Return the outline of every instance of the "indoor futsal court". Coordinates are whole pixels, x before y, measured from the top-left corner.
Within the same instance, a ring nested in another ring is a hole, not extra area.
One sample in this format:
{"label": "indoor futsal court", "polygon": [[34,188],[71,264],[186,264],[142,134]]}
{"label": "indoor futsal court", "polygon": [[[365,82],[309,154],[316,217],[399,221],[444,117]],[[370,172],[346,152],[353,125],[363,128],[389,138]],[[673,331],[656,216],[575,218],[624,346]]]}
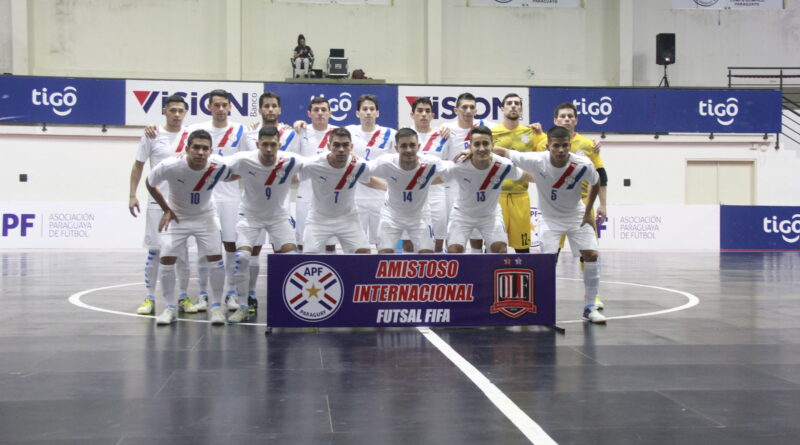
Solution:
{"label": "indoor futsal court", "polygon": [[0,330],[0,444],[128,444],[269,443],[358,444],[543,443],[576,444],[789,444],[800,438],[800,325],[796,295],[800,266],[799,253],[664,253],[602,252],[602,293],[609,322],[604,326],[579,322],[580,269],[576,260],[563,256],[557,268],[557,316],[563,335],[545,327],[433,329],[434,337],[418,328],[278,329],[266,337],[263,307],[253,324],[212,327],[203,314],[184,315],[176,325],[156,328],[154,319],[133,314],[139,283],[139,251],[2,251],[2,302],[5,309]]}

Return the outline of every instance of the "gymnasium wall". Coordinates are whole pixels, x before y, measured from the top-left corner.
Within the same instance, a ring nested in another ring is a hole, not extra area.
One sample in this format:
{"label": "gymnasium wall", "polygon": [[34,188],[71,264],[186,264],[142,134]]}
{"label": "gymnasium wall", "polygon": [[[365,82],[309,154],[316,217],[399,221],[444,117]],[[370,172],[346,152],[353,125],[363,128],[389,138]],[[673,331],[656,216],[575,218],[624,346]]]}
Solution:
{"label": "gymnasium wall", "polygon": [[369,76],[393,83],[415,83],[619,86],[656,86],[663,72],[654,62],[655,34],[663,32],[677,33],[677,63],[669,67],[672,86],[725,86],[726,66],[800,66],[800,4],[787,0],[784,10],[746,11],[671,10],[671,0],[590,0],[581,9],[468,7],[466,0],[395,0],[393,6],[305,4],[260,0],[112,0],[0,0],[0,12],[10,11],[2,17],[15,17],[13,27],[0,29],[0,49],[8,47],[9,32],[13,41],[13,74],[134,78],[255,80],[276,81],[290,76],[289,57],[298,33],[304,33],[318,57],[316,65],[321,68],[329,48],[345,48],[352,68],[363,68]]}

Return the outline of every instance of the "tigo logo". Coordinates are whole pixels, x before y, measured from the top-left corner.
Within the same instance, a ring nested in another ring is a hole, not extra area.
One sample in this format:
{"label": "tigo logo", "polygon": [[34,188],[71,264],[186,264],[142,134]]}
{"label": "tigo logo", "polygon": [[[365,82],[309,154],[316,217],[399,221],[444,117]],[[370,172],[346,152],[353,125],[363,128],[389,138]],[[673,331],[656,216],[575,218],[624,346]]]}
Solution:
{"label": "tigo logo", "polygon": [[[189,106],[189,115],[199,115],[200,113],[211,116],[211,114],[206,105],[207,105],[209,94],[207,93],[200,95],[196,91],[187,93],[185,92],[177,92],[171,93],[166,91],[133,90],[133,94],[145,113],[148,113],[155,104],[158,109],[164,108],[166,99],[172,94],[176,94],[185,98]],[[254,101],[253,108],[257,107],[257,97],[251,101],[248,97],[248,93],[242,92],[238,98],[231,93],[227,94],[232,105],[241,115],[245,116],[249,115],[248,110],[250,103]]]}
{"label": "tigo logo", "polygon": [[731,97],[726,100],[726,102],[714,104],[711,99],[698,102],[699,112],[700,116],[708,116],[715,117],[718,123],[725,126],[731,125],[739,111],[738,103],[738,99]]}
{"label": "tigo logo", "polygon": [[599,102],[587,102],[586,98],[576,99],[573,100],[573,104],[576,108],[579,115],[588,115],[596,125],[602,125],[606,123],[613,110],[611,97],[606,96],[602,96]]}
{"label": "tigo logo", "polygon": [[763,217],[763,231],[766,233],[777,233],[781,234],[783,240],[789,243],[794,243],[800,240],[800,214],[794,214],[791,220],[786,219],[779,221],[777,216],[767,217]]}
{"label": "tigo logo", "polygon": [[[348,92],[341,92],[338,98],[334,97],[328,99],[331,113],[331,118],[336,121],[342,121],[347,118],[348,112],[353,108],[352,95]],[[325,94],[321,94],[317,97],[325,97]],[[309,100],[313,99],[313,95]]]}
{"label": "tigo logo", "polygon": [[72,107],[77,104],[77,88],[70,86],[66,86],[62,92],[56,92],[48,93],[47,88],[37,89],[32,89],[32,104],[39,106],[52,106],[52,111],[59,116],[68,116],[72,111]]}

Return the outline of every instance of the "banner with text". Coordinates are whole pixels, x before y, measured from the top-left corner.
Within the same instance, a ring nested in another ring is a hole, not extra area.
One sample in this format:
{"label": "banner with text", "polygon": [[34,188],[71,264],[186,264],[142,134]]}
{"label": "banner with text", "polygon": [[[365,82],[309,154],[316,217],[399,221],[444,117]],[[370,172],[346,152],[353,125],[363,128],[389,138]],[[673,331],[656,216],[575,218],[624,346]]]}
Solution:
{"label": "banner with text", "polygon": [[[422,85],[398,86],[397,108],[399,116],[399,127],[414,127],[414,122],[411,117],[413,102],[419,97],[429,97],[432,103],[433,113],[433,120],[429,123],[435,130],[443,124],[454,121],[457,117],[455,109],[457,97],[463,93],[468,92],[474,95],[476,99],[476,112],[474,117],[476,121],[484,121],[484,125],[493,126],[503,121],[502,100],[508,93],[515,93],[524,101],[528,94],[527,88],[511,87],[481,87],[459,86],[423,86]],[[527,122],[527,117],[523,111],[521,118],[521,122]]]}
{"label": "banner with text", "polygon": [[288,255],[272,254],[267,257],[268,280],[267,285],[267,326],[275,327],[441,326],[555,325],[555,255],[533,254],[427,255]]}
{"label": "banner with text", "polygon": [[468,0],[468,6],[493,6],[516,7],[544,7],[567,8],[582,8],[581,4],[582,0]]}
{"label": "banner with text", "polygon": [[800,207],[782,206],[731,206],[723,205],[720,209],[720,250],[727,251],[800,251]]}
{"label": "banner with text", "polygon": [[82,249],[105,248],[141,248],[144,234],[145,215],[140,215],[137,219],[131,216],[124,202],[0,202],[0,224],[2,228],[0,235],[3,248],[77,248]]}
{"label": "banner with text", "polygon": [[388,127],[396,128],[397,124],[396,104],[397,100],[397,87],[385,85],[345,84],[278,83],[266,83],[263,90],[277,93],[281,98],[281,121],[290,125],[297,120],[310,121],[307,113],[310,100],[314,97],[322,96],[328,99],[331,111],[330,124],[336,126],[343,126],[360,123],[356,113],[357,99],[364,94],[371,94],[377,97],[380,115],[377,119],[377,124]]}
{"label": "banner with text", "polygon": [[708,9],[719,10],[721,9],[730,10],[734,9],[739,10],[750,10],[783,9],[783,0],[672,0],[672,5],[673,9]]}
{"label": "banner with text", "polygon": [[12,76],[0,76],[0,123],[42,123],[88,125],[125,125],[124,95],[125,81],[119,80],[73,78]]}
{"label": "banner with text", "polygon": [[130,125],[164,124],[165,119],[162,114],[162,109],[168,96],[175,94],[183,96],[189,107],[183,124],[187,125],[204,122],[211,120],[211,114],[208,109],[209,93],[215,89],[223,89],[228,92],[231,103],[231,110],[228,118],[234,122],[246,125],[260,120],[258,112],[258,98],[263,92],[263,84],[258,82],[229,82],[179,81],[143,80],[126,80],[125,85],[125,124]]}
{"label": "banner with text", "polygon": [[637,205],[634,206],[608,206],[609,219],[598,227],[600,251],[606,249],[640,251],[697,250],[719,250],[720,212],[718,205],[655,205],[651,206]]}

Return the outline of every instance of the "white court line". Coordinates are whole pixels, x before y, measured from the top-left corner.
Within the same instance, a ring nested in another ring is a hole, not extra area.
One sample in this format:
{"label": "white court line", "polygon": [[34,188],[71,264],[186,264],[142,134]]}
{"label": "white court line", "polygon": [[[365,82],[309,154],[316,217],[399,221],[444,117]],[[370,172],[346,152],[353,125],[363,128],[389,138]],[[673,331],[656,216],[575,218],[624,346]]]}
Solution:
{"label": "white court line", "polygon": [[441,352],[473,382],[502,413],[534,444],[557,444],[543,429],[476,368],[453,349],[450,345],[429,328],[425,327],[417,327],[418,331]]}
{"label": "white court line", "polygon": [[[678,290],[655,286],[627,282],[607,281],[601,281],[601,283],[610,284],[617,284],[655,289],[679,294],[687,298],[688,302],[683,305],[667,309],[657,311],[638,314],[615,316],[607,317],[608,320],[617,319],[635,318],[660,315],[687,309],[699,304],[699,298],[690,293]],[[566,324],[575,323],[581,323],[585,321],[579,319],[577,320],[573,320],[557,321],[556,323]],[[560,279],[574,281],[583,281],[582,279],[568,278],[557,278]]]}
{"label": "white court line", "polygon": [[[614,284],[641,287],[655,289],[678,294],[687,298],[687,303],[672,308],[651,312],[636,314],[606,317],[610,320],[613,319],[626,319],[660,315],[687,309],[699,304],[699,298],[690,293],[674,289],[648,285],[627,282],[609,281],[601,281],[601,283],[608,284]],[[136,285],[140,285],[142,282],[137,282],[96,288],[83,291],[74,294],[69,297],[69,302],[81,308],[102,312],[132,317],[157,318],[154,316],[112,310],[94,306],[82,302],[81,298],[85,295],[98,291]],[[178,318],[178,321],[182,321],[200,323],[210,323],[210,321],[197,319],[185,318]],[[583,323],[584,321],[580,319],[570,320],[557,321],[556,323],[564,324]],[[239,325],[250,326],[262,326],[266,327],[266,323],[238,323]],[[563,278],[559,277],[558,280],[581,281],[583,279],[567,278]]]}

